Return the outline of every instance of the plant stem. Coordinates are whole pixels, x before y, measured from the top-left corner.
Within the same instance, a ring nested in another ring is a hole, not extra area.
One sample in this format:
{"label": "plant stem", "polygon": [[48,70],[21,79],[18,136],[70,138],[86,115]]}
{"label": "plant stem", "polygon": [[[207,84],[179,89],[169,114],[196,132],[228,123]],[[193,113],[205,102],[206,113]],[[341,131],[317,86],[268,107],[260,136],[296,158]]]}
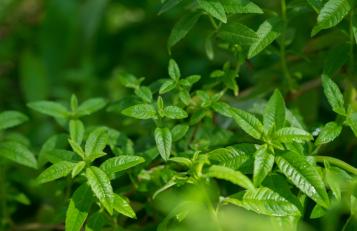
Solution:
{"label": "plant stem", "polygon": [[341,168],[355,175],[357,175],[357,168],[354,167],[348,164],[343,161],[333,157],[327,156],[314,156],[315,161],[317,162],[321,162],[323,163],[325,161],[329,162],[331,164]]}
{"label": "plant stem", "polygon": [[283,25],[280,43],[280,53],[281,65],[282,71],[286,81],[287,81],[289,91],[290,90],[292,90],[292,79],[287,66],[286,59],[285,39],[286,39],[287,20],[286,11],[286,0],[281,0],[281,16],[283,21]]}

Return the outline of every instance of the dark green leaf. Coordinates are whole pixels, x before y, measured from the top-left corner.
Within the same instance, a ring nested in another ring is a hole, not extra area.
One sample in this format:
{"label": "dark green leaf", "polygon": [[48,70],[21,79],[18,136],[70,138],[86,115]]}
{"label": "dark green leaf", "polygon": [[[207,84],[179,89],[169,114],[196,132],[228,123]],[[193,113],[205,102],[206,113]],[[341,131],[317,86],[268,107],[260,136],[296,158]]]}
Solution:
{"label": "dark green leaf", "polygon": [[236,22],[232,23],[230,23],[223,26],[221,28],[218,35],[220,38],[230,43],[242,45],[250,45],[255,42],[258,38],[256,33],[253,30],[246,26],[240,23]]}
{"label": "dark green leaf", "polygon": [[327,97],[328,101],[332,108],[335,112],[341,115],[345,115],[346,113],[345,107],[344,104],[344,99],[342,94],[339,88],[336,83],[335,83],[326,75],[322,75],[322,83],[324,91],[325,96]]}

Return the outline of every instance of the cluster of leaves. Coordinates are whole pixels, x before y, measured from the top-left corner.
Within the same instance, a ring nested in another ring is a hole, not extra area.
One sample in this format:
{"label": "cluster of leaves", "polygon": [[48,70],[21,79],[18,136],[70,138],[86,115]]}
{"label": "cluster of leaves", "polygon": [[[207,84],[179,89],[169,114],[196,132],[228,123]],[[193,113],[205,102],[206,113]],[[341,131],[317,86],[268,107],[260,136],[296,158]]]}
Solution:
{"label": "cluster of leaves", "polygon": [[[3,131],[29,120],[21,112],[7,111],[0,113],[0,198],[2,206],[0,228],[14,227],[11,217],[16,210],[7,210],[15,202],[30,204],[28,197],[13,185],[6,175],[16,163],[36,170],[38,175],[33,184],[36,189],[49,185],[63,186],[58,194],[61,198],[61,206],[56,207],[57,219],[51,222],[64,224],[64,229],[72,231],[87,230],[237,230],[235,220],[244,219],[254,213],[254,219],[270,217],[270,221],[250,225],[247,230],[265,230],[268,224],[274,230],[299,230],[304,224],[331,217],[334,212],[344,216],[338,229],[353,230],[357,227],[357,168],[340,159],[323,152],[346,132],[349,139],[356,140],[357,134],[356,77],[354,53],[357,36],[357,21],[353,15],[355,0],[314,0],[280,1],[280,13],[250,0],[165,0],[158,14],[184,9],[184,15],[173,27],[168,40],[169,54],[176,44],[187,36],[201,18],[205,17],[211,26],[205,39],[205,50],[209,59],[228,57],[220,69],[214,69],[206,79],[198,75],[185,76],[175,60],[171,58],[168,63],[167,78],[159,79],[145,85],[146,79],[122,71],[118,74],[120,83],[131,93],[112,103],[102,98],[92,98],[80,103],[74,94],[67,104],[54,101],[35,101],[27,104],[29,109],[54,118],[61,132],[48,138],[35,156],[31,151],[30,144],[22,134]],[[313,79],[303,88],[300,81],[306,70],[292,72],[288,60],[306,60],[314,58],[289,48],[297,31],[291,25],[292,19],[311,11],[318,15],[316,23],[308,32],[313,38],[323,34],[319,41],[329,42],[329,34],[338,31],[339,44],[329,51],[322,69],[317,65],[318,78]],[[307,125],[296,110],[287,102],[320,85],[336,119],[316,125]],[[262,73],[267,79],[255,88],[240,92],[238,82],[240,75],[249,72],[249,65],[258,66],[267,59],[274,60],[271,65],[261,65]],[[116,130],[108,121],[101,120],[99,125],[94,125],[86,118],[106,108],[106,114],[114,114],[122,127]],[[229,209],[245,211],[248,215],[235,216],[231,223],[225,221]],[[344,93],[336,82],[343,79],[346,84]],[[346,15],[350,15],[347,30],[344,24]],[[322,34],[330,27],[332,32]]]}

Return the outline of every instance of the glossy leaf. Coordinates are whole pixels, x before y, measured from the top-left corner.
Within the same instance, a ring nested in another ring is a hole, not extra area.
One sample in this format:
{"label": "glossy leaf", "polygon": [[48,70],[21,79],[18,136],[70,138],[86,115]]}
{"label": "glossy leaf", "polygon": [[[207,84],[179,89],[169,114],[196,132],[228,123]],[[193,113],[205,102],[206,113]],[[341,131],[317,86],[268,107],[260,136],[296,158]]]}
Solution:
{"label": "glossy leaf", "polygon": [[289,151],[286,151],[275,157],[275,159],[277,164],[281,172],[298,188],[304,193],[320,205],[326,208],[329,204],[329,199],[326,191],[325,186],[321,177],[317,171],[314,166],[309,163],[304,155]]}
{"label": "glossy leaf", "polygon": [[90,188],[87,184],[82,184],[81,186],[76,189],[71,198],[69,204],[66,214],[65,225],[65,230],[68,231],[80,231],[88,215],[91,206],[93,202],[93,196],[92,192]]}
{"label": "glossy leaf", "polygon": [[128,217],[132,218],[136,218],[136,215],[134,211],[130,205],[128,200],[125,198],[117,194],[114,194],[114,202],[113,206],[114,210]]}
{"label": "glossy leaf", "polygon": [[249,45],[255,42],[258,38],[255,32],[251,29],[243,24],[235,22],[233,23],[229,23],[221,27],[218,36],[229,43],[243,45]]}
{"label": "glossy leaf", "polygon": [[279,141],[284,143],[285,142],[287,143],[292,142],[303,143],[303,142],[312,140],[312,135],[304,130],[302,129],[297,128],[293,127],[284,127],[286,128],[282,128],[275,132],[274,137]]}
{"label": "glossy leaf", "polygon": [[198,5],[211,16],[218,19],[219,20],[224,23],[228,22],[227,21],[227,18],[224,7],[223,7],[222,3],[218,0],[197,0]]}
{"label": "glossy leaf", "polygon": [[43,171],[37,178],[37,182],[40,184],[46,183],[66,176],[72,171],[72,169],[75,167],[76,163],[67,161],[61,161],[54,164]]}
{"label": "glossy leaf", "polygon": [[331,142],[332,141],[337,137],[339,136],[342,130],[342,126],[335,122],[329,122],[321,129],[320,133],[315,142],[315,145],[320,145]]}
{"label": "glossy leaf", "polygon": [[265,178],[272,170],[274,163],[274,156],[270,153],[269,152],[266,145],[262,145],[256,152],[254,155],[254,164],[253,181],[255,186],[258,187],[262,183]]}
{"label": "glossy leaf", "polygon": [[344,17],[348,14],[351,8],[350,4],[348,0],[329,0],[329,1],[325,3],[323,7],[319,13],[317,20],[317,24],[314,27],[311,34],[313,36],[317,34],[319,32],[324,29],[327,29],[332,27],[335,26],[342,21]]}
{"label": "glossy leaf", "polygon": [[242,14],[246,13],[261,14],[263,13],[263,10],[257,5],[251,1],[247,0],[220,0],[225,9],[226,13],[231,14]]}
{"label": "glossy leaf", "polygon": [[145,160],[143,157],[128,155],[124,155],[120,156],[114,157],[108,159],[101,164],[100,168],[109,176],[119,171],[122,171],[128,169],[141,163],[145,162]]}
{"label": "glossy leaf", "polygon": [[274,128],[277,130],[283,127],[284,126],[285,118],[285,103],[283,98],[279,90],[275,90],[273,94],[266,105],[264,110],[263,117],[264,129],[266,133],[268,133]]}
{"label": "glossy leaf", "polygon": [[230,182],[246,189],[250,189],[254,190],[255,188],[253,184],[247,176],[240,172],[227,167],[215,165],[214,165],[209,168],[208,172],[208,176],[224,180],[230,181]]}
{"label": "glossy leaf", "polygon": [[335,83],[326,75],[322,75],[322,83],[324,91],[325,96],[327,97],[328,101],[332,108],[332,110],[341,115],[345,115],[346,113],[345,107],[344,104],[344,99],[342,94],[339,88],[336,83]]}
{"label": "glossy leaf", "polygon": [[105,172],[100,169],[100,168],[93,166],[86,168],[86,175],[88,183],[90,186],[93,192],[103,206],[108,212],[110,214],[114,213],[113,212],[114,195],[112,187],[109,179]]}
{"label": "glossy leaf", "polygon": [[235,109],[232,109],[232,116],[233,118],[240,127],[243,130],[251,136],[259,140],[261,136],[263,131],[263,126],[261,122],[252,114],[248,112],[241,110],[237,108],[233,108]]}
{"label": "glossy leaf", "polygon": [[137,105],[131,106],[123,110],[122,113],[123,114],[127,116],[132,117],[138,119],[155,119],[157,118],[157,114],[154,106],[149,104],[139,104]]}
{"label": "glossy leaf", "polygon": [[167,128],[156,128],[155,131],[155,137],[156,145],[160,154],[162,158],[166,161],[169,159],[171,153],[172,141],[172,135],[169,129]]}
{"label": "glossy leaf", "polygon": [[105,147],[108,143],[108,132],[107,128],[97,128],[97,129],[90,133],[86,142],[85,147],[85,156],[88,158],[98,155],[99,155],[104,152],[103,151]]}

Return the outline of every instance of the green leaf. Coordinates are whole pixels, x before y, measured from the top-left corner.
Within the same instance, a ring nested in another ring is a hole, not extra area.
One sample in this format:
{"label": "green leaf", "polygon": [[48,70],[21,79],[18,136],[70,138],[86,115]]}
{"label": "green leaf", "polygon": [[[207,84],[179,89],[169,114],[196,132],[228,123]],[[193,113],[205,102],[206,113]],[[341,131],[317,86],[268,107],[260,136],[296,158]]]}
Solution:
{"label": "green leaf", "polygon": [[76,142],[76,143],[80,145],[82,143],[84,135],[85,129],[83,123],[79,120],[70,120],[69,124],[69,128],[70,136],[71,140]]}
{"label": "green leaf", "polygon": [[248,56],[249,59],[257,55],[258,54],[274,41],[277,37],[279,37],[281,32],[280,30],[280,26],[276,19],[274,17],[263,22],[259,27],[256,33],[258,37],[257,41],[251,45],[249,49]]}
{"label": "green leaf", "polygon": [[68,139],[68,141],[73,151],[83,159],[85,158],[85,153],[81,146],[81,145],[74,141],[70,139]]}
{"label": "green leaf", "polygon": [[324,215],[325,217],[327,210],[320,206],[321,205],[316,204],[312,210],[310,215],[310,219],[314,219],[323,217]]}
{"label": "green leaf", "polygon": [[184,137],[188,131],[189,130],[189,126],[185,124],[180,124],[178,125],[177,125],[172,129],[171,134],[172,132],[172,137],[173,141],[177,141]]}
{"label": "green leaf", "polygon": [[60,149],[54,149],[46,151],[45,151],[43,155],[49,161],[54,164],[63,161],[69,161],[71,162],[75,160],[76,159],[76,155],[74,152],[66,150]]}
{"label": "green leaf", "polygon": [[85,167],[86,166],[86,162],[85,161],[81,161],[77,163],[72,170],[71,174],[72,178],[73,178],[79,174]]}
{"label": "green leaf", "polygon": [[213,110],[227,117],[232,117],[232,108],[229,104],[221,102],[214,102],[211,106]]}
{"label": "green leaf", "polygon": [[185,78],[186,79],[181,79],[180,82],[180,84],[188,88],[191,88],[193,84],[194,84],[200,80],[201,78],[201,76],[199,75],[192,75]]}
{"label": "green leaf", "polygon": [[113,206],[114,210],[128,217],[132,218],[136,218],[136,215],[134,211],[130,205],[128,199],[121,196],[117,194],[114,194],[114,202]]}
{"label": "green leaf", "polygon": [[172,135],[169,129],[167,128],[156,128],[154,134],[155,132],[155,139],[158,150],[162,158],[166,161],[169,159],[171,151],[172,141]]}
{"label": "green leaf", "polygon": [[188,91],[185,89],[181,89],[179,92],[179,97],[182,102],[186,105],[189,105],[191,100],[191,95],[190,97],[189,91]]}
{"label": "green leaf", "polygon": [[85,227],[85,231],[95,231],[102,230],[103,226],[107,223],[107,219],[103,212],[99,211],[97,211],[89,217],[86,223]]}
{"label": "green leaf", "polygon": [[186,14],[175,24],[169,36],[168,42],[168,46],[169,50],[172,47],[185,37],[197,22],[201,15],[201,13],[193,12],[195,13]]}
{"label": "green leaf", "polygon": [[327,29],[335,26],[342,21],[344,17],[348,14],[351,8],[350,4],[348,0],[329,0],[323,7],[319,13],[317,20],[317,24],[314,27],[311,34],[313,36],[317,34],[319,32],[324,29]]}
{"label": "green leaf", "polygon": [[168,0],[164,2],[160,9],[159,13],[158,13],[159,15],[163,13],[164,13],[177,5],[181,2],[183,1],[181,0]]}
{"label": "green leaf", "polygon": [[100,169],[100,168],[93,166],[86,168],[86,175],[88,183],[90,186],[95,195],[103,206],[108,212],[110,214],[114,213],[113,212],[114,195],[112,187],[109,179],[105,172]]}
{"label": "green leaf", "polygon": [[108,132],[107,128],[101,127],[96,129],[92,132],[89,135],[85,145],[85,156],[88,158],[95,157],[102,154],[105,147],[108,143],[109,135],[108,137]]}
{"label": "green leaf", "polygon": [[0,130],[2,130],[16,126],[28,120],[28,117],[22,113],[15,111],[5,111],[1,113],[0,114]]}
{"label": "green leaf", "polygon": [[232,23],[230,23],[223,26],[221,28],[218,34],[219,37],[224,40],[230,43],[234,44],[238,44],[243,46],[246,45],[250,45],[257,41],[258,38],[256,33],[253,30],[246,26],[240,23],[236,22]]}
{"label": "green leaf", "polygon": [[218,19],[219,20],[224,23],[228,22],[227,21],[227,17],[224,8],[222,4],[219,0],[197,0],[198,5],[211,16]]}
{"label": "green leaf", "polygon": [[240,172],[227,167],[215,165],[214,165],[209,168],[208,172],[208,176],[229,181],[232,183],[237,185],[246,189],[250,189],[254,190],[255,188],[253,184],[247,176]]}
{"label": "green leaf", "polygon": [[143,157],[128,155],[121,155],[121,156],[110,158],[103,162],[100,166],[101,169],[109,176],[119,171],[122,171],[128,169],[141,163],[145,162],[145,160]]}
{"label": "green leaf", "polygon": [[245,192],[242,198],[237,199],[232,197],[225,199],[225,201],[247,209],[255,212],[261,214],[271,216],[300,216],[301,214],[298,208],[283,197],[277,193],[270,189],[265,187],[254,190],[249,190]]}
{"label": "green leaf", "polygon": [[233,108],[232,111],[232,116],[233,118],[240,127],[248,134],[256,139],[260,139],[263,132],[263,126],[261,122],[252,114],[248,112],[241,110],[237,108]]}
{"label": "green leaf", "polygon": [[140,87],[136,89],[135,90],[135,94],[140,98],[147,103],[151,103],[153,99],[152,94],[152,92],[150,88],[148,87],[143,86],[141,87]]}
{"label": "green leaf", "polygon": [[46,183],[66,176],[72,171],[72,169],[75,167],[76,163],[67,161],[61,161],[54,164],[48,168],[43,171],[37,178],[37,182],[40,184]]}
{"label": "green leaf", "polygon": [[164,108],[164,114],[167,118],[174,119],[182,119],[187,117],[188,116],[187,112],[180,108],[176,106],[168,106]]}
{"label": "green leaf", "polygon": [[346,121],[344,123],[350,127],[356,137],[357,137],[357,112],[356,112],[354,113],[353,113],[347,116]]}
{"label": "green leaf", "polygon": [[345,55],[349,53],[350,46],[347,44],[341,44],[343,45],[338,45],[329,51],[325,60],[323,71],[323,74],[329,76],[333,76],[349,59],[349,55]]}
{"label": "green leaf", "polygon": [[327,208],[329,204],[329,199],[326,191],[325,186],[321,177],[314,166],[313,166],[307,161],[305,155],[289,151],[286,151],[275,157],[275,159],[277,164],[282,173],[298,188],[304,193],[320,205]]}
{"label": "green leaf", "polygon": [[95,112],[100,110],[106,106],[106,100],[102,98],[95,98],[84,101],[78,108],[78,112],[77,110],[78,116],[83,116],[92,114]]}
{"label": "green leaf", "polygon": [[280,91],[276,89],[266,105],[264,111],[263,116],[264,130],[268,135],[274,128],[277,130],[283,127],[285,122],[285,103],[283,97],[280,92]]}
{"label": "green leaf", "polygon": [[159,94],[164,94],[176,88],[176,82],[174,80],[170,79],[168,80],[166,80],[161,86],[159,92]]}
{"label": "green leaf", "polygon": [[341,115],[345,115],[346,113],[343,96],[339,88],[336,83],[335,83],[326,75],[322,75],[322,83],[324,91],[325,96],[327,97],[328,101],[331,106],[333,111]]}
{"label": "green leaf", "polygon": [[324,0],[307,0],[308,4],[317,12],[319,12],[323,6],[324,4]]}
{"label": "green leaf", "polygon": [[274,163],[274,156],[267,150],[267,146],[266,145],[262,145],[256,152],[254,155],[255,157],[254,164],[253,181],[255,186],[258,187],[262,183],[265,178],[272,170]]}
{"label": "green leaf", "polygon": [[138,79],[133,75],[129,73],[125,73],[125,72],[123,73],[119,73],[119,78],[120,82],[126,87],[129,88],[138,89],[141,83],[144,79],[143,78],[139,79]]}
{"label": "green leaf", "polygon": [[13,141],[5,141],[0,143],[0,157],[3,157],[14,162],[31,168],[37,169],[37,162],[32,152],[24,145],[20,143]]}
{"label": "green leaf", "polygon": [[248,0],[220,0],[227,14],[242,14],[246,13],[261,14],[263,13],[263,11],[259,6],[252,2]]}
{"label": "green leaf", "polygon": [[320,133],[315,142],[315,145],[320,145],[331,142],[332,141],[337,137],[339,136],[342,130],[342,126],[335,122],[329,122],[321,129]]}
{"label": "green leaf", "polygon": [[138,105],[131,106],[123,110],[122,113],[123,114],[127,116],[132,117],[138,119],[157,119],[157,114],[154,106],[150,104],[136,104]]}
{"label": "green leaf", "polygon": [[181,75],[180,70],[178,66],[178,65],[175,60],[171,59],[169,60],[168,73],[170,77],[170,78],[176,81],[180,79]]}
{"label": "green leaf", "polygon": [[64,118],[68,117],[69,113],[66,108],[62,105],[58,103],[49,101],[39,101],[35,102],[32,102],[27,104],[27,106],[34,110],[47,115],[57,118]]}
{"label": "green leaf", "polygon": [[71,199],[70,200],[68,208],[66,213],[65,228],[66,231],[80,231],[88,215],[88,213],[93,202],[93,197],[92,192],[90,188],[87,184],[82,184],[81,186],[77,188],[75,192],[73,194]]}
{"label": "green leaf", "polygon": [[277,140],[284,143],[294,142],[301,143],[312,140],[313,138],[311,134],[302,129],[297,128],[293,127],[285,127],[287,128],[282,128],[275,132],[274,136],[276,140]]}

